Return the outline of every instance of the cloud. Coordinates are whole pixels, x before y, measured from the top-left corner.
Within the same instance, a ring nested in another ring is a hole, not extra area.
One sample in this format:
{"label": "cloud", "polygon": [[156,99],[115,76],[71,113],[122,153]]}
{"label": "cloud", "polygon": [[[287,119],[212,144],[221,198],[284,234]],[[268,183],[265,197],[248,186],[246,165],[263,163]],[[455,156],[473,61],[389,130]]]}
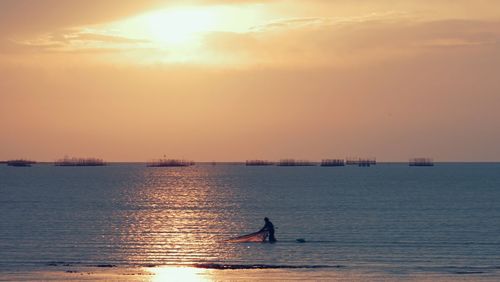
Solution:
{"label": "cloud", "polygon": [[12,38],[30,36],[76,26],[89,25],[107,22],[149,10],[161,6],[166,1],[156,0],[139,1],[131,0],[78,0],[70,1],[48,0],[2,0],[0,3],[0,36],[4,38]]}
{"label": "cloud", "polygon": [[331,26],[338,26],[349,25],[367,22],[383,22],[381,21],[390,22],[408,20],[415,20],[414,16],[408,13],[396,11],[387,11],[382,13],[373,13],[361,16],[341,17],[312,17],[290,18],[280,19],[256,26],[253,27],[249,30],[260,32],[284,29],[316,28]]}
{"label": "cloud", "polygon": [[[455,48],[491,48],[500,44],[500,21],[454,19],[436,20],[422,20],[403,12],[388,11],[383,13],[374,13],[362,16],[341,18],[337,17],[311,17],[279,19],[252,28],[247,32],[210,32],[203,35],[203,43],[198,50],[187,51],[178,55],[188,59],[186,63],[211,64],[215,62],[226,65],[256,65],[302,67],[307,66],[351,66],[381,62],[414,56],[422,53]],[[0,52],[7,53],[45,52],[84,53],[134,53],[135,57],[142,49],[148,56],[142,56],[141,60],[149,62],[165,62],[166,59],[175,61],[175,51],[140,38],[133,38],[73,28],[55,31],[33,40],[0,40]],[[165,52],[169,52],[169,56],[165,56]]]}
{"label": "cloud", "polygon": [[129,38],[121,36],[110,35],[91,33],[75,33],[68,35],[65,39],[66,43],[74,41],[89,41],[109,43],[116,43],[120,44],[127,43],[146,43],[150,41],[142,39],[137,39]]}
{"label": "cloud", "polygon": [[262,2],[268,3],[270,0],[233,0],[229,1],[217,0],[188,1],[184,0],[143,0],[139,1],[135,0],[72,0],[68,1],[54,0],[2,0],[0,3],[0,38],[16,38],[36,35],[63,29],[87,25],[91,25],[105,23],[141,13],[157,8],[161,8],[178,5],[189,5],[204,4],[208,5],[217,4],[240,4]]}
{"label": "cloud", "polygon": [[[251,1],[185,1],[175,0],[171,1],[161,0],[148,0],[144,1],[128,0],[74,0],[70,1],[48,0],[2,0],[0,4],[0,52],[7,53],[41,52],[45,51],[54,52],[60,47],[75,47],[76,43],[94,44],[98,42],[104,44],[136,44],[147,43],[146,40],[101,33],[85,32],[86,28],[118,20],[143,13],[155,9],[173,7],[177,5],[208,5],[229,4],[233,5],[260,2],[255,0]],[[104,46],[104,49],[113,49],[115,46]],[[88,49],[95,49],[94,47]]]}
{"label": "cloud", "polygon": [[500,21],[454,20],[426,21],[418,21],[401,15],[395,18],[379,17],[369,17],[345,20],[340,20],[328,18],[307,18],[276,21],[266,25],[260,26],[247,33],[214,33],[206,38],[206,44],[212,49],[225,54],[240,54],[255,63],[314,65],[340,65],[397,59],[403,56],[412,56],[424,52],[429,52],[429,48],[488,48],[500,45]]}
{"label": "cloud", "polygon": [[20,53],[53,53],[62,52],[66,53],[70,52],[77,53],[104,53],[129,51],[142,47],[149,42],[148,40],[131,38],[120,36],[68,30],[51,33],[44,36],[38,37],[32,40],[22,40],[24,41],[8,40],[0,41],[0,53]]}

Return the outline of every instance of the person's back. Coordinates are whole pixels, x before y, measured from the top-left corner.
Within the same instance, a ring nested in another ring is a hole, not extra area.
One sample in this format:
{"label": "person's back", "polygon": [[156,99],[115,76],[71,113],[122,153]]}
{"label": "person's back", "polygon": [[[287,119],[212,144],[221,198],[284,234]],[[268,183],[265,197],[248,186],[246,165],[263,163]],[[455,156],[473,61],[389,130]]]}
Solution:
{"label": "person's back", "polygon": [[269,242],[273,243],[277,241],[274,235],[275,232],[274,227],[274,226],[270,220],[266,217],[264,219],[265,223],[264,227],[260,230],[263,231],[267,231],[269,234]]}

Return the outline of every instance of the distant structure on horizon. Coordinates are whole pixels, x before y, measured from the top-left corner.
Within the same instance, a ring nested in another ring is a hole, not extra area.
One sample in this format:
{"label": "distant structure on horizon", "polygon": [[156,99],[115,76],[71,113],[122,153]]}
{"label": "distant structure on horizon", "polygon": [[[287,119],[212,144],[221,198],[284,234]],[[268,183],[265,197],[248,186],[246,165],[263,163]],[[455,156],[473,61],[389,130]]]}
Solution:
{"label": "distant structure on horizon", "polygon": [[54,162],[55,167],[56,166],[105,166],[106,164],[102,159],[94,158],[73,158],[65,157],[62,159],[60,159]]}
{"label": "distant structure on horizon", "polygon": [[149,167],[184,167],[191,166],[195,164],[196,163],[192,161],[173,159],[168,159],[164,158],[162,159],[154,160],[147,163],[148,168]]}
{"label": "distant structure on horizon", "polygon": [[434,162],[432,158],[422,157],[418,158],[411,158],[409,161],[409,166],[434,166]]}
{"label": "distant structure on horizon", "polygon": [[309,161],[303,160],[285,159],[281,159],[277,164],[277,166],[316,166],[316,163]]}
{"label": "distant structure on horizon", "polygon": [[332,167],[345,166],[345,160],[343,159],[323,159],[320,165],[324,167]]}
{"label": "distant structure on horizon", "polygon": [[33,163],[34,164],[37,162],[33,161],[24,159],[15,159],[13,160],[8,160],[4,162],[9,166],[20,167],[31,167]]}
{"label": "distant structure on horizon", "polygon": [[247,160],[246,163],[247,166],[265,166],[274,165],[275,163],[270,161],[264,160]]}
{"label": "distant structure on horizon", "polygon": [[368,167],[372,165],[376,165],[377,163],[376,158],[346,158],[346,165],[357,165],[361,167]]}

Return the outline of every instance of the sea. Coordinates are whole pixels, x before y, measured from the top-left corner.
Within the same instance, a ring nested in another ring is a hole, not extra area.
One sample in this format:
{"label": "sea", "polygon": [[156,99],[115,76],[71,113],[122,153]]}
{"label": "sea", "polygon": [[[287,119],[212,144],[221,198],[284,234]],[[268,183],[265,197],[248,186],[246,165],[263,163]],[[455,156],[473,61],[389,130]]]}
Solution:
{"label": "sea", "polygon": [[[242,164],[198,164],[188,167],[149,167],[141,163],[118,163],[100,167],[59,167],[48,164],[37,164],[31,167],[0,166],[0,278],[33,271],[49,271],[53,268],[68,267],[153,268],[173,266],[234,271],[249,269],[290,269],[291,277],[298,272],[302,277],[330,278],[345,274],[375,274],[379,278],[408,278],[443,277],[460,280],[500,280],[500,163],[437,163],[432,167],[411,167],[404,163],[381,163],[367,167],[350,166],[338,167],[309,166],[305,167],[249,166]],[[264,217],[269,217],[276,229],[277,243],[229,243],[227,239],[257,231],[264,225]]]}

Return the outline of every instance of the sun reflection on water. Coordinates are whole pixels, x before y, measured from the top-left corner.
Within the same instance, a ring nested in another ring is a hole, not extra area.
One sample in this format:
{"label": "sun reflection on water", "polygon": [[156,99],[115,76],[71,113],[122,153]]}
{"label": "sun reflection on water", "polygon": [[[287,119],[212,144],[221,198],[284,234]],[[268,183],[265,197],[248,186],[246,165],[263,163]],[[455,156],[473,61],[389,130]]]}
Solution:
{"label": "sun reflection on water", "polygon": [[121,245],[126,254],[125,258],[127,263],[142,265],[146,264],[163,265],[192,265],[198,263],[224,260],[231,254],[227,252],[227,246],[222,245],[225,238],[229,238],[228,227],[235,221],[228,218],[234,215],[237,209],[228,198],[232,197],[230,190],[223,187],[217,182],[211,172],[202,167],[197,168],[145,169],[141,182],[127,197],[128,208],[122,216],[127,223],[127,228],[121,230]]}
{"label": "sun reflection on water", "polygon": [[151,280],[152,282],[169,281],[196,282],[201,281],[211,281],[208,275],[209,270],[190,267],[159,267],[157,268],[149,268],[146,270],[153,275]]}

